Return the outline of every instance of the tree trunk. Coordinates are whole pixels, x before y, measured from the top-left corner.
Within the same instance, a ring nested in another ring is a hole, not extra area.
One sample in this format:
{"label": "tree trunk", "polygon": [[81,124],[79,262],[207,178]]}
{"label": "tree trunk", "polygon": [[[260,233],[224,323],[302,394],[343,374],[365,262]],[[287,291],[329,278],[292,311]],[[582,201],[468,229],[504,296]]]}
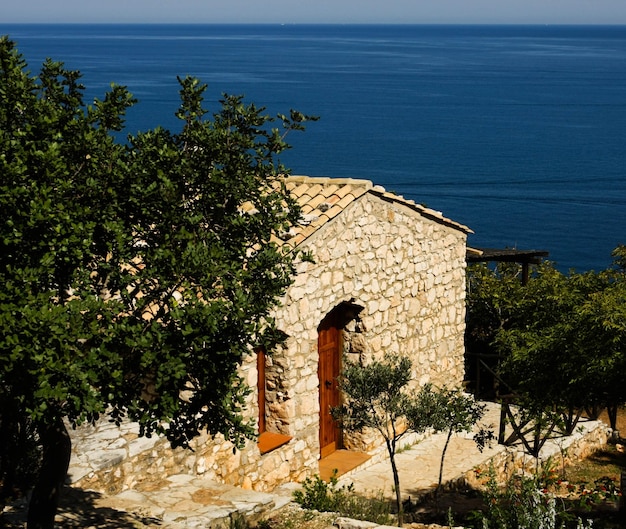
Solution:
{"label": "tree trunk", "polygon": [[71,441],[62,419],[58,417],[52,424],[43,426],[39,431],[43,449],[42,465],[38,479],[32,494],[28,512],[27,529],[53,529],[55,517],[62,488],[66,477],[71,455]]}
{"label": "tree trunk", "polygon": [[443,477],[444,463],[445,457],[449,444],[453,432],[451,427],[448,432],[447,436],[442,453],[440,464],[438,482],[437,486],[435,490],[435,505],[437,513],[439,513],[439,495],[442,484]]}
{"label": "tree trunk", "polygon": [[582,409],[576,409],[572,406],[570,406],[567,412],[562,414],[565,425],[565,434],[568,436],[572,435],[579,420],[582,413]]}
{"label": "tree trunk", "polygon": [[617,417],[618,407],[620,407],[616,404],[611,404],[607,405],[607,412],[610,423],[610,425],[611,429],[616,430],[617,430]]}
{"label": "tree trunk", "polygon": [[402,528],[404,515],[403,510],[398,472],[395,460],[395,443],[391,443],[390,441],[387,441],[387,446],[390,458],[390,459],[394,481],[394,486],[396,495],[396,499],[398,522],[398,526]]}
{"label": "tree trunk", "polygon": [[21,429],[14,406],[3,400],[1,401],[0,428],[0,438],[3,442],[0,446],[0,500],[7,498],[13,497],[18,486],[18,464],[21,450],[25,445],[20,438]]}

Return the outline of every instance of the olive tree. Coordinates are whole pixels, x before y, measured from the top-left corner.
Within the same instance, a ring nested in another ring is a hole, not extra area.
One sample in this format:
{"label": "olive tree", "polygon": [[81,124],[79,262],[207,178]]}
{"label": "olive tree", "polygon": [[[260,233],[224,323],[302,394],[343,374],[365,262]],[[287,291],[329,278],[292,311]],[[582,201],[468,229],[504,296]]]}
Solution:
{"label": "olive tree", "polygon": [[[444,432],[446,437],[441,455],[437,487],[435,493],[436,499],[442,485],[445,457],[453,434],[470,433],[475,429],[485,413],[486,405],[476,401],[473,396],[463,392],[460,388],[443,387],[432,391],[431,401],[430,405],[437,411],[431,418],[435,419],[430,426],[435,431]],[[472,437],[480,452],[494,439],[493,432],[490,428],[481,425]]]}
{"label": "olive tree", "polygon": [[14,43],[5,37],[0,40],[0,281],[0,419],[4,432],[28,424],[41,448],[41,466],[29,509],[28,529],[52,527],[56,507],[69,462],[70,442],[66,426],[95,421],[105,413],[118,422],[126,417],[139,422],[141,435],[164,434],[174,446],[187,446],[199,432],[219,433],[238,446],[255,430],[241,415],[247,389],[237,369],[253,348],[263,344],[269,351],[279,337],[270,313],[291,280],[298,254],[275,241],[299,219],[300,212],[277,176],[285,171],[275,157],[287,147],[283,136],[287,131],[302,129],[307,117],[297,112],[278,116],[276,127],[263,109],[244,102],[242,97],[225,95],[213,115],[203,108],[204,85],[192,78],[180,79],[179,133],[159,128],[120,140],[125,111],[136,102],[126,88],[115,85],[101,98],[85,106],[79,72],[68,70],[60,63],[47,60],[37,75],[30,74]]}
{"label": "olive tree", "polygon": [[346,365],[339,379],[345,402],[340,406],[332,409],[332,415],[346,431],[360,432],[366,429],[372,429],[382,436],[388,453],[392,470],[398,517],[398,526],[402,526],[404,515],[396,457],[399,442],[406,434],[445,431],[447,435],[442,455],[439,479],[441,483],[445,453],[452,434],[470,430],[483,414],[484,407],[474,401],[473,397],[466,395],[455,389],[436,389],[428,383],[417,390],[410,387],[412,364],[409,357],[386,355],[382,360],[373,360],[365,365],[350,363]]}

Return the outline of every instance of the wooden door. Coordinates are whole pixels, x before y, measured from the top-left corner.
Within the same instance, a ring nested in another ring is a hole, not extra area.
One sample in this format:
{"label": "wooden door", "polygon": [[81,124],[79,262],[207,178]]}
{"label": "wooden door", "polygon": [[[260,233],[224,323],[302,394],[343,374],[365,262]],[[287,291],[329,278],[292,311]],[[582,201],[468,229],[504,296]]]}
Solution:
{"label": "wooden door", "polygon": [[340,404],[340,392],[337,379],[340,373],[341,365],[341,328],[338,315],[331,313],[323,320],[318,329],[318,340],[319,362],[318,366],[320,411],[320,426],[319,431],[321,458],[325,457],[341,447],[341,430],[331,416],[330,409]]}

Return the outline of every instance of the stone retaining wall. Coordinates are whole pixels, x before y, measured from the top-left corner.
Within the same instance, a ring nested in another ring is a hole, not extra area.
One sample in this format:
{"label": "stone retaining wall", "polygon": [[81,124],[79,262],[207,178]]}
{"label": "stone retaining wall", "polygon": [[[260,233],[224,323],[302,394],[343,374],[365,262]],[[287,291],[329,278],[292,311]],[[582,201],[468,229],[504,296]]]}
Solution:
{"label": "stone retaining wall", "polygon": [[565,437],[558,437],[548,440],[541,450],[538,458],[529,455],[523,451],[521,444],[503,448],[487,462],[466,473],[459,481],[460,486],[470,485],[475,488],[480,488],[484,483],[489,471],[493,468],[497,482],[503,484],[513,475],[523,474],[528,475],[534,475],[538,469],[547,464],[558,471],[565,465],[578,461],[587,457],[606,446],[611,437],[612,431],[609,427],[600,421],[582,420],[573,434]]}

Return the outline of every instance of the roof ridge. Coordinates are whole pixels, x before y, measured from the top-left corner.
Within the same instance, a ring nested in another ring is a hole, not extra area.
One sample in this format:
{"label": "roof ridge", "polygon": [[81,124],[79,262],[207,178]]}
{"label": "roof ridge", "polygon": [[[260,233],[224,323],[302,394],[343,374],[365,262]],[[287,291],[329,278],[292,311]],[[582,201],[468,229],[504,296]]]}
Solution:
{"label": "roof ridge", "polygon": [[280,175],[280,179],[293,199],[301,206],[303,214],[299,226],[295,226],[287,233],[283,234],[282,241],[291,245],[298,245],[329,221],[341,214],[350,204],[369,193],[385,201],[404,206],[424,217],[468,233],[473,233],[471,229],[444,216],[442,212],[434,210],[396,193],[388,191],[381,185],[375,185],[371,180],[351,178],[314,177],[303,175]]}
{"label": "roof ridge", "polygon": [[283,177],[286,183],[307,184],[318,184],[324,186],[331,184],[339,186],[348,185],[352,185],[366,188],[368,190],[382,186],[375,186],[371,180],[364,179],[346,178],[318,177],[314,177],[303,175],[289,175]]}
{"label": "roof ridge", "polygon": [[467,233],[473,233],[473,230],[467,226],[451,219],[445,216],[441,211],[435,210],[424,205],[415,202],[414,200],[405,198],[401,195],[391,192],[386,191],[381,186],[377,186],[371,190],[374,194],[385,200],[392,201],[403,204],[424,216],[433,220],[449,225]]}

